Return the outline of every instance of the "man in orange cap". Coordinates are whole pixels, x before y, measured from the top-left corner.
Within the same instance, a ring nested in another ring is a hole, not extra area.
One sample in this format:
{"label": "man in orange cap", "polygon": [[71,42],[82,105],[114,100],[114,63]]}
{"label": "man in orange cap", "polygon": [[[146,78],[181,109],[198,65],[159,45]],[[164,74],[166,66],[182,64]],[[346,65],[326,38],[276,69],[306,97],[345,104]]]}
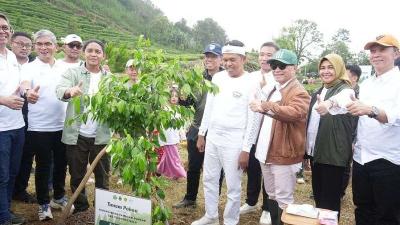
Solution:
{"label": "man in orange cap", "polygon": [[361,225],[382,224],[388,225],[400,224],[400,142],[397,140],[400,135],[400,72],[398,67],[395,67],[394,62],[399,53],[400,46],[398,40],[391,35],[380,35],[375,40],[366,44],[364,49],[370,51],[369,61],[375,70],[375,75],[364,81],[360,86],[360,91],[359,100],[353,97],[353,102],[347,105],[347,110],[354,115],[359,116],[357,135],[354,151],[353,162],[353,178],[352,182],[353,194],[353,200],[356,207],[355,212],[356,225]]}

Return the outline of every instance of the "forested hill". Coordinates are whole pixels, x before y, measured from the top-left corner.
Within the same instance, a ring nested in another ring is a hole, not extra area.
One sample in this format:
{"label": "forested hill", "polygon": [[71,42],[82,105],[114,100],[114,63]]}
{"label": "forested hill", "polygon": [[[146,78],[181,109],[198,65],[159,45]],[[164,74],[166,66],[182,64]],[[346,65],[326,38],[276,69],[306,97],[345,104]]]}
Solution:
{"label": "forested hill", "polygon": [[185,50],[197,50],[202,48],[206,42],[215,41],[222,43],[226,41],[225,31],[214,21],[208,18],[197,22],[193,28],[188,27],[184,19],[175,23],[170,22],[164,14],[152,4],[150,0],[0,0],[0,12],[4,12],[9,16],[16,31],[34,32],[40,29],[48,29],[54,32],[58,38],[74,32],[79,35],[84,39],[95,38],[110,42],[110,41],[119,43],[124,42],[132,43],[138,36],[142,34],[151,39],[155,43],[171,49]]}

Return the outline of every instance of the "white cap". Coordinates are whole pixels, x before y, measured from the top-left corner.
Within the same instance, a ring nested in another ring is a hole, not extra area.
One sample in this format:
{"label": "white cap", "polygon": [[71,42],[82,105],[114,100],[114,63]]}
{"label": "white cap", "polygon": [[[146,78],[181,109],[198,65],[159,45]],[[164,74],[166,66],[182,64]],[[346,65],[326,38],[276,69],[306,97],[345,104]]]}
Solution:
{"label": "white cap", "polygon": [[125,68],[132,67],[130,66],[134,66],[134,60],[133,59],[129,59],[126,64]]}
{"label": "white cap", "polygon": [[67,35],[64,39],[64,43],[67,44],[71,43],[72,42],[76,42],[83,43],[82,39],[77,35],[75,34],[71,34]]}

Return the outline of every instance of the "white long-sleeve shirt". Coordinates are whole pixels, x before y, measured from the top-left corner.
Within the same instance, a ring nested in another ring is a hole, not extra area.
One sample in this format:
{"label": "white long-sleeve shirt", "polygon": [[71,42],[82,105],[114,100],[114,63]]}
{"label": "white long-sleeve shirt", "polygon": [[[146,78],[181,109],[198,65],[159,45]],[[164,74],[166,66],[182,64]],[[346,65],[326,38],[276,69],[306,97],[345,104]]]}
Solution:
{"label": "white long-sleeve shirt", "polygon": [[254,98],[254,97],[258,83],[256,81],[251,75],[246,72],[239,77],[232,77],[225,71],[221,71],[213,76],[212,82],[218,86],[219,91],[216,95],[209,93],[208,95],[201,125],[199,129],[199,135],[204,135],[208,130],[207,139],[218,145],[236,147],[241,146],[243,151],[249,152],[255,141],[257,133],[256,124],[254,117],[255,113],[250,109],[249,104]]}
{"label": "white long-sleeve shirt", "polygon": [[388,123],[383,124],[376,120],[367,116],[360,116],[358,122],[357,135],[353,159],[362,165],[374,160],[383,158],[397,165],[400,165],[400,143],[399,139],[400,135],[400,72],[397,66],[393,68],[393,69],[377,77],[373,76],[361,83],[360,88],[360,93],[359,97],[361,102],[368,105],[373,106],[385,111],[388,121]]}

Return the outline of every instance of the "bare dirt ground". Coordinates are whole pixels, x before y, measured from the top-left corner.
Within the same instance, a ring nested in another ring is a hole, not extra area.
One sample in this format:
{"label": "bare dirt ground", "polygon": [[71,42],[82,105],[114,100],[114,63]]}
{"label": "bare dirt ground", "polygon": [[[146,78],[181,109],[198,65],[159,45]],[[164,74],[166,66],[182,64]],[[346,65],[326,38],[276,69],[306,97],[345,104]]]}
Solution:
{"label": "bare dirt ground", "polygon": [[[198,200],[196,208],[179,209],[172,209],[173,215],[169,222],[172,225],[188,225],[193,221],[204,215],[204,205],[203,188],[200,184]],[[52,211],[55,219],[51,221],[40,222],[37,215],[38,207],[36,204],[29,204],[13,201],[12,205],[13,209],[16,213],[24,216],[27,220],[26,224],[33,225],[54,225],[56,220],[61,216],[60,211]],[[177,181],[171,180],[166,190],[166,205],[172,208],[173,204],[181,200],[185,194],[186,190],[186,180],[182,181]],[[352,202],[351,187],[351,183],[348,188],[345,196],[342,202],[340,225],[350,225],[355,224],[354,217],[354,206]],[[306,184],[297,184],[295,195],[295,203],[304,203],[315,204],[310,197],[311,193],[311,186],[310,173],[305,174]],[[75,214],[67,219],[67,225],[87,225],[94,224],[94,208],[91,207],[87,212]],[[258,225],[261,212],[261,205],[259,211],[247,214],[240,217],[240,225]],[[112,176],[110,184],[113,191],[130,194],[129,187],[118,185],[116,176]],[[221,225],[224,206],[226,202],[226,191],[224,186],[221,196],[219,208]],[[186,147],[183,143],[180,149],[181,158],[186,168],[187,166],[187,154]],[[89,196],[89,202],[93,202],[94,194],[94,184],[88,184],[86,190]],[[29,193],[34,193],[34,181],[33,176],[31,176],[29,188]],[[69,178],[67,178],[66,188],[70,197]],[[246,186],[247,176],[243,176],[242,188]],[[242,191],[242,204],[245,200],[245,191]]]}

